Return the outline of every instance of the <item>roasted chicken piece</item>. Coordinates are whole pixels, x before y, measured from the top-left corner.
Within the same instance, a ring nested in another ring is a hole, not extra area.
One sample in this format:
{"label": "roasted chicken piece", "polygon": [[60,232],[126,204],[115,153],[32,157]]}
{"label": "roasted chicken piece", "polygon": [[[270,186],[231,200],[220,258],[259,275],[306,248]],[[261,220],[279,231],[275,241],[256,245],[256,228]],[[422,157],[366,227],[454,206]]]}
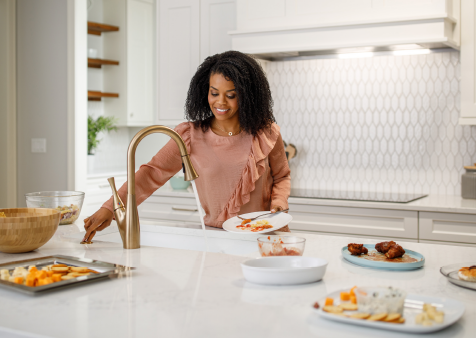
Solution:
{"label": "roasted chicken piece", "polygon": [[389,241],[385,242],[378,243],[375,245],[375,249],[379,252],[384,254],[387,253],[390,249],[392,245],[397,244],[393,241]]}
{"label": "roasted chicken piece", "polygon": [[388,259],[392,259],[396,258],[401,257],[405,254],[405,250],[399,245],[395,243],[396,244],[391,245],[390,249],[385,253],[385,255]]}
{"label": "roasted chicken piece", "polygon": [[366,254],[368,253],[368,249],[363,246],[363,244],[359,244],[352,243],[348,244],[348,250],[351,254],[352,255],[356,255]]}

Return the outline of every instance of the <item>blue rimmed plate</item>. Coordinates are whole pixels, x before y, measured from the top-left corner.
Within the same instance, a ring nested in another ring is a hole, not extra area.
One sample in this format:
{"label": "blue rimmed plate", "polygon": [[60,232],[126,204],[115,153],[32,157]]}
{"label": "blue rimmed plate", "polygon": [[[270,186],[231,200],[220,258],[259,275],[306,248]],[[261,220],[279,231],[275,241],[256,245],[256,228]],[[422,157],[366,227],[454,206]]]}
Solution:
{"label": "blue rimmed plate", "polygon": [[379,269],[392,270],[411,270],[421,268],[425,262],[425,257],[419,253],[404,248],[405,252],[404,256],[402,258],[386,259],[384,255],[379,253],[375,249],[375,244],[363,244],[369,250],[367,255],[354,256],[349,253],[347,245],[341,249],[343,258],[350,262],[361,266]]}

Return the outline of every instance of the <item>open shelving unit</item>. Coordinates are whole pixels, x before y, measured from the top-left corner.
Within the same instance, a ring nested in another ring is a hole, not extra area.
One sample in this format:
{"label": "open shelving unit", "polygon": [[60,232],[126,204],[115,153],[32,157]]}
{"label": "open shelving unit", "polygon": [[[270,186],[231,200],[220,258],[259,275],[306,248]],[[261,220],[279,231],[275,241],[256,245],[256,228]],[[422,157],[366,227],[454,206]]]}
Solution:
{"label": "open shelving unit", "polygon": [[104,98],[118,98],[120,94],[116,93],[111,93],[96,91],[88,91],[88,101],[101,101],[103,97]]}
{"label": "open shelving unit", "polygon": [[119,61],[103,59],[93,58],[88,58],[88,67],[91,68],[101,68],[103,64],[104,65],[119,65]]}
{"label": "open shelving unit", "polygon": [[[88,29],[88,34],[94,35],[101,36],[103,32],[115,32],[119,31],[119,27],[111,25],[100,23],[88,21],[87,23]],[[120,94],[116,93],[110,93],[98,91],[88,91],[88,101],[100,101],[104,98],[118,98]],[[119,61],[105,59],[93,58],[88,58],[88,68],[102,68],[103,65],[119,65]]]}

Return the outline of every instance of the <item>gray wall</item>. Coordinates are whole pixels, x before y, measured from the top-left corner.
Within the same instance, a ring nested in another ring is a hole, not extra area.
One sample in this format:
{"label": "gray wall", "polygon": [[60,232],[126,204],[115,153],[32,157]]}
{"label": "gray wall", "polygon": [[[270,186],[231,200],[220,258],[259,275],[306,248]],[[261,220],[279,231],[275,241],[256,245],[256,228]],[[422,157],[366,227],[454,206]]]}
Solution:
{"label": "gray wall", "polygon": [[[24,194],[28,192],[51,190],[67,190],[67,1],[59,0],[17,0],[17,104],[18,180],[18,207],[25,206]],[[31,153],[31,138],[45,138],[47,142],[47,153]]]}

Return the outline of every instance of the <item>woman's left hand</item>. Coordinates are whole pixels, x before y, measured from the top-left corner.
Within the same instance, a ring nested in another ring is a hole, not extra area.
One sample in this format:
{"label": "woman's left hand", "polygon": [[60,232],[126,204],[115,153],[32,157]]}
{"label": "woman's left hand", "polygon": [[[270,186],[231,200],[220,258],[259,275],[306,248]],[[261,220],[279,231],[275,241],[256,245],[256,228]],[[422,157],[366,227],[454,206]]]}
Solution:
{"label": "woman's left hand", "polygon": [[[284,208],[278,205],[274,205],[276,206],[272,206],[271,211],[270,209],[271,213],[275,213],[284,210]],[[288,225],[287,225],[283,227],[277,230],[277,231],[284,232],[290,232]]]}
{"label": "woman's left hand", "polygon": [[284,208],[278,205],[276,205],[272,207],[270,211],[272,212],[270,213],[274,213],[284,210]]}

